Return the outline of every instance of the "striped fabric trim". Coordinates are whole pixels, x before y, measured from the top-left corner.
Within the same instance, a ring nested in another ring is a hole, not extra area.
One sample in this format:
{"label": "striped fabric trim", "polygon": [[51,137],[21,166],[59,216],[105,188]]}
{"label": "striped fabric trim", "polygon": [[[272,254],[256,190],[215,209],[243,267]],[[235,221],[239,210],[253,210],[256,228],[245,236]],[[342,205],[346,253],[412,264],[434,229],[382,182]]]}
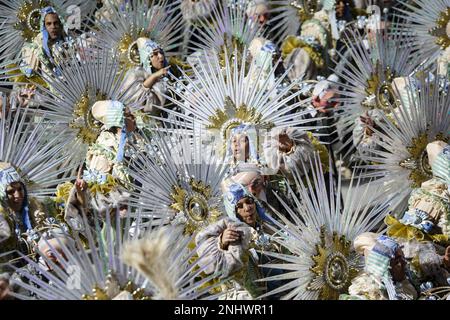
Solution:
{"label": "striped fabric trim", "polygon": [[432,165],[432,170],[435,176],[436,176],[444,180],[445,180],[446,183],[450,183],[450,158],[443,152],[439,154],[435,160]]}
{"label": "striped fabric trim", "polygon": [[105,125],[108,130],[112,127],[117,127],[122,128],[124,125],[124,117],[123,113],[124,109],[124,105],[121,102],[117,101],[113,101],[108,107],[106,111],[105,120]]}
{"label": "striped fabric trim", "polygon": [[389,272],[390,264],[390,258],[382,255],[374,251],[371,251],[367,259],[366,264],[366,272],[374,276],[379,279],[384,286],[388,295],[389,300],[397,300],[397,296],[395,287],[390,276],[390,270]]}
{"label": "striped fabric trim", "polygon": [[373,251],[371,251],[366,261],[366,267],[365,267],[367,272],[381,278],[381,279],[389,277],[390,258]]}

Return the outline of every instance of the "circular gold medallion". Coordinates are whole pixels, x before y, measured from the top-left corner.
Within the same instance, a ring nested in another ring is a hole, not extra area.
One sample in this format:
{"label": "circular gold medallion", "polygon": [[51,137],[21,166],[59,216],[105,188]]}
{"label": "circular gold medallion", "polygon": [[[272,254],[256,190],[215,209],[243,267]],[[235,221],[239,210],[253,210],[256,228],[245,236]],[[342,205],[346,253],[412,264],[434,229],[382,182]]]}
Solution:
{"label": "circular gold medallion", "polygon": [[207,217],[208,213],[208,205],[205,199],[199,195],[195,194],[191,196],[186,198],[185,205],[185,210],[188,214],[191,219],[195,221],[200,222],[204,221]]}
{"label": "circular gold medallion", "polygon": [[432,178],[432,169],[429,163],[428,153],[427,153],[426,149],[421,153],[420,157],[420,161],[419,162],[420,168],[424,175],[430,178]]}
{"label": "circular gold medallion", "polygon": [[324,271],[325,280],[328,286],[336,290],[340,290],[346,287],[349,277],[349,269],[346,258],[342,253],[338,252],[332,252],[327,258]]}
{"label": "circular gold medallion", "polygon": [[137,41],[135,41],[129,46],[128,51],[128,58],[131,64],[138,65],[140,64],[140,58],[139,51],[137,43]]}
{"label": "circular gold medallion", "polygon": [[377,98],[379,107],[384,110],[389,112],[389,106],[395,106],[395,101],[394,94],[392,88],[390,84],[384,84],[382,85],[381,85],[378,91]]}
{"label": "circular gold medallion", "polygon": [[40,9],[33,9],[29,14],[27,18],[28,22],[28,25],[31,30],[35,32],[39,32],[40,30],[40,25],[41,13]]}

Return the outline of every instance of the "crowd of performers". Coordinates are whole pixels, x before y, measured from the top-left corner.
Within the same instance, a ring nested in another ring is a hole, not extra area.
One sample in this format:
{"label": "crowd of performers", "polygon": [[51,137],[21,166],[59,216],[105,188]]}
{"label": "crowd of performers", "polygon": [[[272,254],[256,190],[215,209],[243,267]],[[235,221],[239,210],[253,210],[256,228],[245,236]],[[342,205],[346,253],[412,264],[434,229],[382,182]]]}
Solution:
{"label": "crowd of performers", "polygon": [[5,0],[0,6],[0,299],[90,300],[193,299],[450,300],[450,94],[450,0],[351,1],[327,0],[101,0]]}

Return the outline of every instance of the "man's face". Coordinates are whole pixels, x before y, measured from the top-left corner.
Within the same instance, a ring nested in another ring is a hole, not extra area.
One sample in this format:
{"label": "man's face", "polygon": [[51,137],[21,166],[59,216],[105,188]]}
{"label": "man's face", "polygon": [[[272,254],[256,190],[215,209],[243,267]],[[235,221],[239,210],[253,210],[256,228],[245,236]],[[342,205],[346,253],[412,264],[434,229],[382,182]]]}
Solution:
{"label": "man's face", "polygon": [[58,15],[54,13],[51,13],[46,15],[44,21],[45,27],[47,31],[49,34],[51,40],[56,40],[61,37],[62,31],[62,26],[60,21]]}
{"label": "man's face", "polygon": [[21,209],[24,201],[25,193],[23,189],[22,184],[18,182],[14,182],[9,185],[8,185],[6,189],[6,193],[8,198],[8,205],[15,211],[17,211]]}
{"label": "man's face", "polygon": [[248,185],[246,185],[246,186],[251,193],[256,197],[259,197],[260,193],[264,190],[264,178],[260,175],[258,175],[252,179]]}
{"label": "man's face", "polygon": [[153,52],[151,57],[150,58],[152,67],[156,70],[159,70],[163,68],[164,66],[164,62],[165,58],[164,54],[161,49],[155,49]]}
{"label": "man's face", "polygon": [[268,21],[269,17],[269,13],[268,12],[264,12],[256,15],[258,23],[261,25],[263,25]]}
{"label": "man's face", "polygon": [[[65,260],[65,256],[64,253],[62,249],[56,241],[55,239],[54,241],[50,241],[53,247],[54,252],[49,246],[45,249],[43,253],[45,256],[47,258],[52,262],[62,269],[63,269],[62,265],[58,259],[61,255]],[[51,272],[52,271],[53,271],[52,267],[46,262],[47,266]],[[54,254],[56,250],[57,254]]]}
{"label": "man's face", "polygon": [[29,104],[30,100],[32,99],[35,93],[35,88],[23,88],[19,91],[18,95],[18,99],[19,107],[24,108],[26,108]]}
{"label": "man's face", "polygon": [[126,218],[126,217],[128,213],[128,205],[124,204],[121,204],[118,209],[119,209],[119,215],[121,219]]}
{"label": "man's face", "polygon": [[395,257],[391,259],[390,264],[391,270],[390,270],[392,277],[394,281],[399,282],[404,280],[406,276],[405,271],[406,261],[404,257],[403,251],[399,248],[396,253]]}
{"label": "man's face", "polygon": [[323,93],[323,95],[314,96],[312,100],[312,102],[313,106],[317,108],[317,111],[321,113],[325,113],[330,112],[329,108],[335,108],[338,104],[338,102],[334,100],[339,96],[335,90],[329,89],[327,91]]}
{"label": "man's face", "polygon": [[338,18],[342,18],[344,16],[345,10],[345,5],[344,1],[338,1],[336,5],[336,15]]}
{"label": "man's face", "polygon": [[257,5],[254,9],[253,13],[248,13],[252,15],[249,18],[254,21],[258,23],[262,26],[267,23],[270,17],[270,14],[268,8],[265,6]]}
{"label": "man's face", "polygon": [[249,157],[249,141],[247,135],[243,134],[237,134],[233,136],[232,141],[232,150],[235,162],[236,161],[247,161]]}
{"label": "man's face", "polygon": [[256,205],[254,199],[250,197],[245,197],[238,201],[236,205],[237,211],[237,213],[242,220],[244,222],[248,224],[249,225],[254,226],[256,222],[256,216],[257,214],[256,209]]}

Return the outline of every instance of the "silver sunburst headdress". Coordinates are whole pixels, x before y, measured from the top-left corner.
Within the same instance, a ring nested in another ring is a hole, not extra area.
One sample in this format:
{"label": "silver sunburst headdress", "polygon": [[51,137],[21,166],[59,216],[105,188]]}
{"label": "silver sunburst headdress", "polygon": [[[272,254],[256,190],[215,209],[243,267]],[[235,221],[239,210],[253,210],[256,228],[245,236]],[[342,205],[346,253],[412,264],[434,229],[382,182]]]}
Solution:
{"label": "silver sunburst headdress", "polygon": [[166,55],[175,54],[183,35],[181,14],[177,9],[178,1],[175,2],[166,0],[152,2],[141,0],[127,4],[123,10],[117,7],[112,8],[111,21],[97,21],[93,27],[93,31],[97,33],[98,45],[105,49],[111,49],[115,51],[119,54],[121,64],[126,70],[141,64],[137,42],[138,38],[144,37],[150,39],[158,44],[164,50]]}
{"label": "silver sunburst headdress", "polygon": [[427,144],[436,140],[449,141],[450,127],[450,96],[447,91],[448,85],[448,79],[443,84],[436,76],[434,80],[421,79],[417,80],[410,79],[406,84],[403,95],[396,92],[397,105],[396,112],[391,105],[393,121],[389,121],[386,115],[382,116],[384,120],[377,123],[379,130],[375,129],[376,145],[370,154],[360,155],[360,158],[369,164],[360,166],[370,170],[362,176],[380,178],[379,182],[384,184],[386,188],[397,191],[399,195],[399,201],[408,197],[412,189],[420,187],[423,182],[432,178],[432,172],[428,162],[428,157],[426,149]]}
{"label": "silver sunburst headdress", "polygon": [[435,62],[439,55],[450,46],[450,0],[414,0],[412,1],[399,1],[406,9],[397,8],[398,14],[400,18],[404,19],[405,23],[399,26],[398,32],[410,32],[414,37],[412,45],[420,61],[427,62],[427,64]]}
{"label": "silver sunburst headdress", "polygon": [[228,48],[238,48],[241,52],[244,47],[249,45],[251,41],[261,35],[261,29],[257,23],[247,18],[244,8],[239,4],[227,4],[227,1],[224,1],[213,8],[210,19],[202,19],[197,22],[192,32],[196,33],[198,40],[192,42],[190,48],[195,51],[199,49],[204,50],[215,50],[221,52]]}
{"label": "silver sunburst headdress", "polygon": [[295,207],[291,207],[278,197],[288,213],[288,217],[276,212],[279,221],[273,220],[275,227],[272,227],[278,236],[273,238],[278,244],[287,249],[289,253],[264,253],[278,260],[278,263],[261,265],[264,267],[285,270],[284,274],[265,278],[260,281],[285,280],[285,284],[269,292],[265,296],[286,292],[282,299],[316,300],[321,299],[338,299],[340,293],[345,293],[352,280],[362,268],[359,258],[352,245],[353,240],[360,234],[377,228],[384,218],[389,204],[389,199],[376,198],[372,190],[371,183],[363,185],[360,179],[352,178],[345,196],[341,198],[343,189],[341,173],[334,182],[331,173],[328,186],[317,154],[310,162],[312,169],[304,181],[297,171],[295,175],[296,190],[289,188]]}
{"label": "silver sunburst headdress", "polygon": [[273,33],[275,38],[278,39],[280,44],[287,36],[299,34],[302,23],[307,20],[312,18],[316,12],[320,10],[322,6],[319,0],[275,0],[270,2],[272,8],[268,11],[274,16],[268,21],[273,24]]}
{"label": "silver sunburst headdress", "polygon": [[129,174],[135,180],[135,184],[131,186],[131,206],[142,207],[144,215],[165,224],[171,220],[175,224],[182,224],[186,233],[192,233],[219,219],[224,211],[221,193],[220,185],[228,168],[216,157],[213,149],[207,149],[202,143],[200,136],[194,137],[191,130],[187,130],[184,126],[180,125],[165,133],[155,128],[154,135],[151,140],[147,140],[145,144],[150,148],[150,155],[145,152],[137,153],[129,165]]}
{"label": "silver sunburst headdress", "polygon": [[302,127],[305,131],[316,127],[306,125],[313,120],[303,118],[309,111],[301,107],[308,103],[310,99],[302,100],[298,98],[305,90],[292,90],[297,83],[284,84],[289,70],[275,78],[275,70],[279,62],[265,73],[258,63],[257,58],[253,57],[249,63],[247,59],[247,49],[243,50],[243,55],[239,58],[234,49],[234,58],[230,59],[229,53],[225,49],[223,61],[217,53],[205,61],[200,56],[192,71],[192,75],[188,75],[183,71],[183,79],[176,80],[169,88],[175,95],[175,99],[169,96],[166,98],[180,108],[183,112],[176,112],[163,107],[163,110],[185,121],[188,128],[198,128],[218,138],[216,141],[219,148],[226,146],[230,130],[241,125],[251,125],[263,129],[290,127]]}
{"label": "silver sunburst headdress", "polygon": [[[344,139],[346,135],[351,134],[355,126],[355,120],[371,109],[377,109],[383,112],[389,111],[389,103],[393,101],[393,80],[398,77],[409,76],[420,63],[416,63],[418,58],[413,56],[413,50],[410,45],[410,38],[401,34],[384,32],[377,30],[371,40],[366,40],[358,30],[349,29],[344,39],[347,52],[338,54],[339,62],[334,71],[341,81],[337,84],[341,88],[338,92],[339,97],[335,100],[341,104],[338,108],[339,119],[337,123],[340,137],[345,141],[339,150],[347,148],[353,139]],[[353,151],[354,147],[350,146],[346,155]]]}
{"label": "silver sunburst headdress", "polygon": [[[124,88],[123,81],[125,71],[121,70],[119,61],[116,54],[103,50],[96,50],[81,58],[77,50],[70,49],[61,53],[64,57],[59,59],[58,71],[59,77],[43,74],[44,79],[51,89],[40,87],[36,94],[36,99],[46,111],[46,121],[53,124],[59,135],[71,143],[69,151],[73,159],[84,160],[88,146],[95,142],[101,131],[102,124],[94,118],[91,111],[92,107],[97,101],[106,100],[120,101],[124,105],[134,112],[138,102],[129,103],[129,98],[133,93],[131,88]],[[89,52],[82,43],[83,52]]]}
{"label": "silver sunburst headdress", "polygon": [[193,245],[194,237],[185,234],[182,227],[168,226],[164,226],[146,233],[143,238],[129,243],[125,246],[123,257],[124,261],[138,270],[148,279],[154,288],[153,299],[175,300],[207,299],[205,300],[216,299],[219,291],[221,281],[216,280],[220,272],[212,274],[208,276],[204,272],[211,262],[207,263],[203,263],[196,253],[197,246]]}
{"label": "silver sunburst headdress", "polygon": [[0,60],[7,59],[12,59],[17,57],[25,42],[31,42],[40,32],[41,9],[49,6],[54,7],[58,14],[67,17],[73,14],[80,14],[79,18],[79,22],[93,10],[94,5],[92,1],[72,0],[4,0],[0,5],[0,24],[2,27],[0,30],[0,56]]}
{"label": "silver sunburst headdress", "polygon": [[2,188],[12,182],[17,181],[22,181],[26,186],[28,195],[34,196],[40,198],[53,195],[58,184],[64,182],[67,175],[75,168],[67,164],[68,156],[63,154],[62,150],[67,147],[67,142],[60,137],[51,135],[51,126],[38,119],[35,112],[27,109],[14,112],[6,110],[6,103],[1,105],[0,128],[0,161],[2,165],[0,171],[0,185]]}
{"label": "silver sunburst headdress", "polygon": [[[198,281],[197,277],[204,269],[198,265],[198,260],[192,261],[193,252],[188,248],[191,239],[175,228],[136,230],[130,218],[121,219],[117,211],[112,219],[108,213],[102,232],[96,218],[96,228],[86,230],[86,237],[89,248],[85,248],[85,244],[76,234],[74,239],[60,229],[52,229],[42,236],[36,251],[40,259],[36,262],[21,254],[22,258],[29,264],[30,268],[14,268],[21,278],[12,280],[14,284],[30,292],[32,297],[19,293],[11,293],[15,297],[21,299],[60,300],[109,300],[113,299],[128,300],[169,299],[194,299],[205,296],[214,284],[208,284],[212,277],[204,278]],[[49,258],[49,251],[58,263]],[[87,223],[86,215],[83,221]],[[145,265],[141,264],[144,258]]]}

